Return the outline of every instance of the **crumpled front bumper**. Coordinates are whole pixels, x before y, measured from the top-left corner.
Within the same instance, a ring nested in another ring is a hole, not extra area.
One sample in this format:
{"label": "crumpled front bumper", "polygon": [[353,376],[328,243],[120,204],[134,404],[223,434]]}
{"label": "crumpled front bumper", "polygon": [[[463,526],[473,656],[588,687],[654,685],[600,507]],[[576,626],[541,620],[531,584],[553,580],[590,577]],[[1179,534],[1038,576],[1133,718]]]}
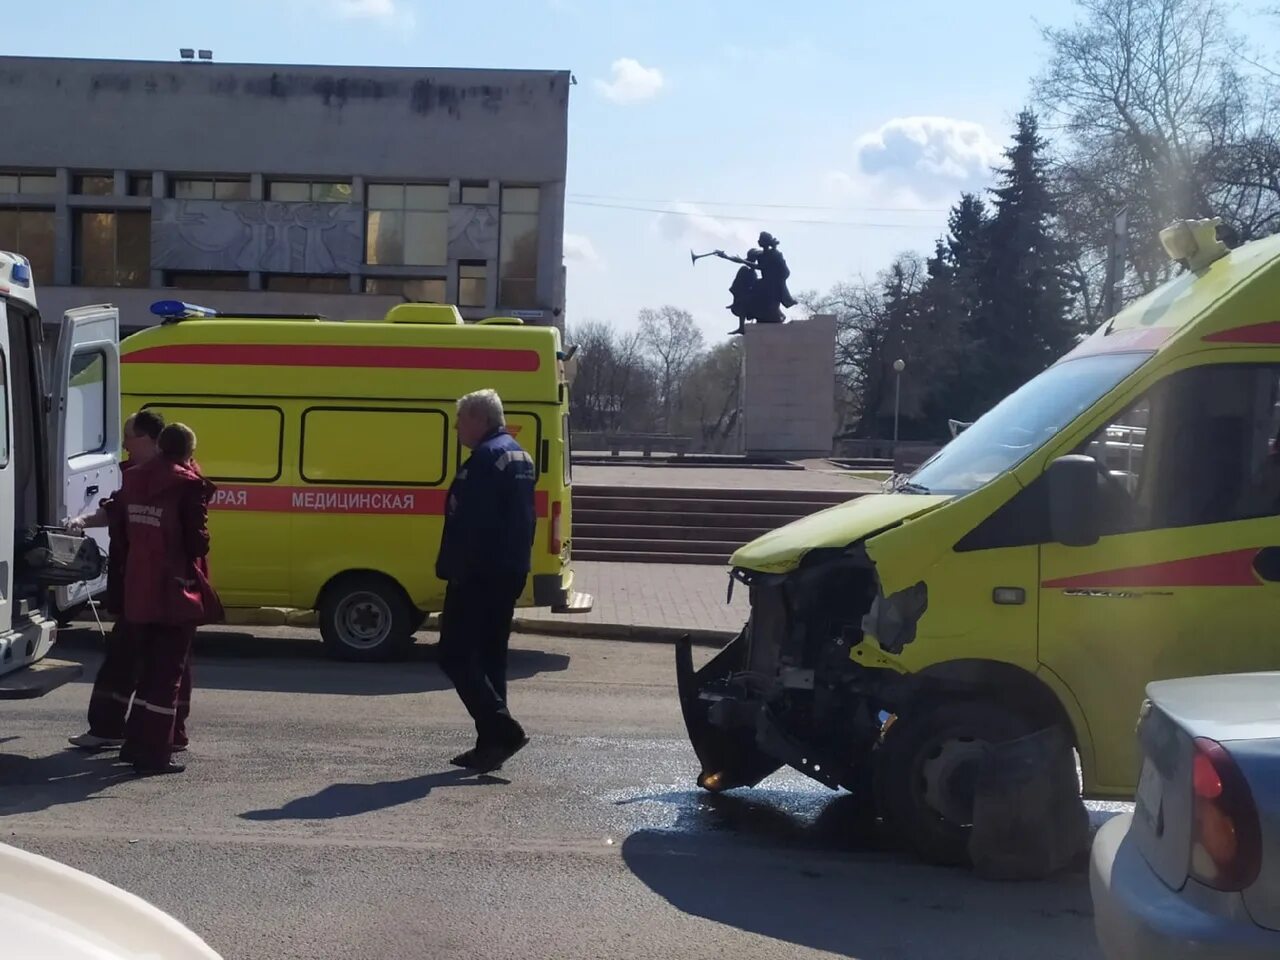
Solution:
{"label": "crumpled front bumper", "polygon": [[683,715],[690,741],[701,765],[698,784],[705,789],[716,792],[739,787],[755,786],[782,766],[782,762],[764,753],[757,745],[755,717],[760,705],[732,696],[727,681],[744,669],[747,653],[747,638],[745,630],[698,671],[693,668],[691,640],[685,637],[676,642],[676,664],[678,691]]}

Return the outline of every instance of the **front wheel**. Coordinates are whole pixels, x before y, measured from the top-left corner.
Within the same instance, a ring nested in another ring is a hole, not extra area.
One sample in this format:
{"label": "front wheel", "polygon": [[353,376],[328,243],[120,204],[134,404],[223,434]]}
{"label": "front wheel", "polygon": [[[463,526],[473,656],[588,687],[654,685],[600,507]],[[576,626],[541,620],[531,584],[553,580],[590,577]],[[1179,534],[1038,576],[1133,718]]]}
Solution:
{"label": "front wheel", "polygon": [[1017,739],[1033,732],[1033,726],[1026,718],[994,703],[977,700],[953,700],[921,705],[888,725],[878,754],[877,799],[882,817],[901,842],[911,847],[922,859],[944,865],[968,864],[968,842],[973,820],[974,800],[979,771],[988,745]]}
{"label": "front wheel", "polygon": [[318,607],[320,631],[327,650],[335,658],[348,661],[379,661],[392,659],[403,654],[413,640],[413,634],[420,622],[421,613],[413,606],[395,581],[377,574],[353,574],[339,579],[326,588]]}

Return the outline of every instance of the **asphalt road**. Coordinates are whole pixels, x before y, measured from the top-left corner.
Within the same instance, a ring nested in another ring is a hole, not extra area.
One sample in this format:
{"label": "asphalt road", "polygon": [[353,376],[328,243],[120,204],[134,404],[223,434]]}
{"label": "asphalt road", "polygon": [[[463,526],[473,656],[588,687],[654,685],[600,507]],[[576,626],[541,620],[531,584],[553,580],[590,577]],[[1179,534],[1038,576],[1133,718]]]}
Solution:
{"label": "asphalt road", "polygon": [[[227,631],[204,639],[197,673],[187,774],[138,781],[107,756],[91,758],[64,749],[66,735],[82,731],[88,684],[72,684],[39,701],[0,704],[0,839],[96,874],[147,898],[192,927],[228,959],[407,960],[414,958],[592,958],[809,957],[1077,960],[1096,957],[1086,876],[1079,872],[1044,883],[991,885],[960,871],[931,868],[853,837],[845,799],[793,775],[773,778],[761,789],[712,798],[692,788],[696,766],[683,734],[674,694],[671,650],[664,646],[523,636],[514,640],[512,701],[533,742],[496,777],[476,779],[447,767],[447,758],[470,744],[467,719],[423,642],[407,664],[357,666],[328,662],[302,631],[258,630],[255,638]],[[92,636],[67,634],[57,655],[96,663]]]}

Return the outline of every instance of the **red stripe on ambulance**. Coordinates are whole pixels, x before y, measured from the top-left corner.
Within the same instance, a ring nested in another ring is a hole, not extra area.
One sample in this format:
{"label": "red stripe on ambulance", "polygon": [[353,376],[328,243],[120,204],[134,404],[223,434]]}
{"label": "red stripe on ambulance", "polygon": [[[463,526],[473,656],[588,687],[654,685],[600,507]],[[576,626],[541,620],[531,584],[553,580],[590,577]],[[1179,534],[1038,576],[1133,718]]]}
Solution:
{"label": "red stripe on ambulance", "polygon": [[[210,503],[211,510],[230,511],[341,515],[417,515],[444,516],[448,492],[443,489],[372,487],[293,487],[289,486],[220,484]],[[548,513],[548,494],[538,490],[534,495],[538,517],[546,517]]]}
{"label": "red stripe on ambulance", "polygon": [[121,356],[122,363],[161,363],[211,365],[329,367],[360,367],[394,369],[435,369],[507,372],[536,372],[540,366],[539,352],[532,350],[466,347],[291,344],[208,343],[204,344],[176,344],[144,348]]}

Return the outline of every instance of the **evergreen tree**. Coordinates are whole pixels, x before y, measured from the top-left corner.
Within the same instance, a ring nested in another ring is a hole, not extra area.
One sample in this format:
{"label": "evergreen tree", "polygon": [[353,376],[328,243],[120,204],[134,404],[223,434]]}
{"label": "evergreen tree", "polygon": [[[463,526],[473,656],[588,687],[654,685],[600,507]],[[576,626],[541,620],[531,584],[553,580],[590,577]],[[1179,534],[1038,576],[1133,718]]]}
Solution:
{"label": "evergreen tree", "polygon": [[1059,207],[1050,185],[1046,143],[1039,134],[1037,118],[1029,110],[1020,113],[1012,145],[1005,150],[1006,165],[996,171],[998,185],[992,190],[994,211],[986,231],[987,256],[979,272],[979,303],[973,332],[981,347],[984,370],[977,386],[978,405],[983,411],[1056,360],[1074,344],[1078,330],[1071,311],[1071,253],[1054,232]]}
{"label": "evergreen tree", "polygon": [[940,438],[947,436],[946,424],[948,419],[969,420],[981,413],[979,384],[984,372],[982,341],[987,337],[982,321],[980,276],[988,257],[989,220],[985,204],[979,197],[966,193],[953,208],[948,220],[948,237],[938,242],[926,265],[928,277],[921,294],[922,308],[931,337],[939,353],[937,382],[924,408],[932,436]]}

